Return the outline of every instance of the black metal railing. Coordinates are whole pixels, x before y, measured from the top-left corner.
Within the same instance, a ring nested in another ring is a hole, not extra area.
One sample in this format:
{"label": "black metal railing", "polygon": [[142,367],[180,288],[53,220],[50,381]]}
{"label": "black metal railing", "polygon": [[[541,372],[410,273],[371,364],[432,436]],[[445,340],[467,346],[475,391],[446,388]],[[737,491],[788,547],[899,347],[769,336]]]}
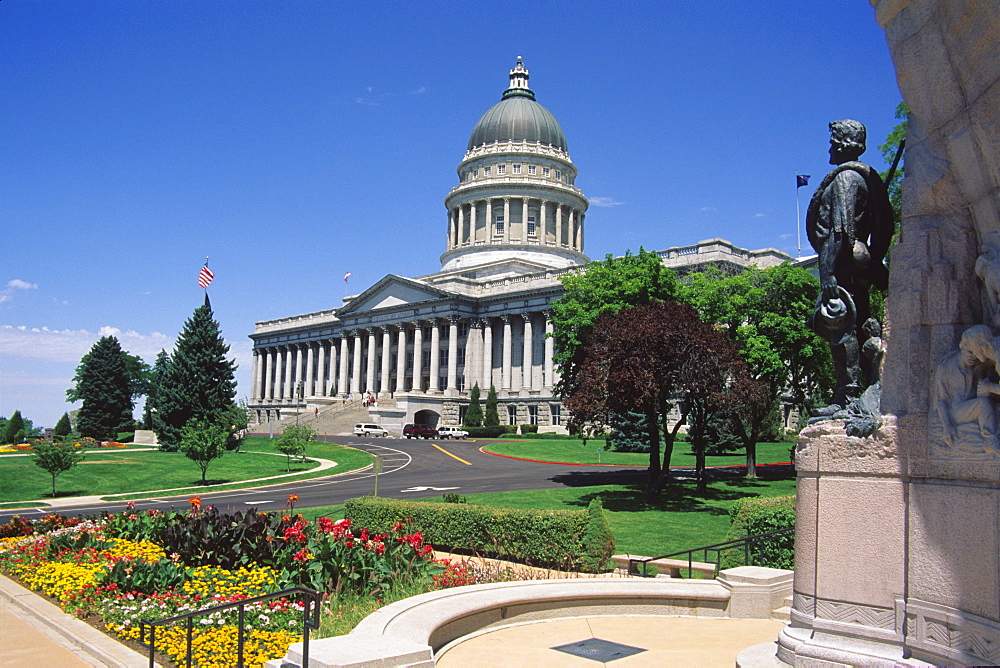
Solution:
{"label": "black metal railing", "polygon": [[[281,591],[190,612],[155,621],[140,620],[140,644],[149,648],[149,667],[153,668],[156,638],[156,628],[186,620],[186,642],[185,667],[190,668],[192,663],[193,618],[200,616],[234,608],[238,610],[237,668],[244,668],[245,622],[245,606],[276,598],[292,598],[303,602],[303,666],[309,666],[309,636],[311,630],[318,630],[319,624],[320,603],[323,595],[318,591],[304,587],[298,586]],[[150,629],[148,644],[145,632],[147,625]]]}
{"label": "black metal railing", "polygon": [[[629,574],[645,577],[654,577],[659,571],[653,563],[653,573],[649,573],[650,562],[663,559],[687,557],[687,578],[691,578],[694,571],[694,554],[701,553],[703,557],[701,563],[713,564],[715,568],[713,576],[717,574],[722,557],[722,553],[731,550],[743,548],[743,565],[751,565],[751,545],[758,543],[778,540],[790,535],[794,535],[794,527],[789,527],[730,541],[653,557],[629,560]],[[715,559],[707,558],[710,551],[715,553]]]}

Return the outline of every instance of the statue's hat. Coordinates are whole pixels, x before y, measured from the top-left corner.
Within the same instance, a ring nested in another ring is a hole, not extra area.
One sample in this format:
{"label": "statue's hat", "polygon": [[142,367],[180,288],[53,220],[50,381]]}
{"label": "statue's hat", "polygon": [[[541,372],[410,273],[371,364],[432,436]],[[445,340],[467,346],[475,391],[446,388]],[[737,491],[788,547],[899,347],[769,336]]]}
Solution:
{"label": "statue's hat", "polygon": [[837,296],[825,300],[821,294],[810,324],[814,330],[823,338],[834,345],[842,343],[854,332],[857,317],[855,305],[851,296],[843,287],[837,286]]}

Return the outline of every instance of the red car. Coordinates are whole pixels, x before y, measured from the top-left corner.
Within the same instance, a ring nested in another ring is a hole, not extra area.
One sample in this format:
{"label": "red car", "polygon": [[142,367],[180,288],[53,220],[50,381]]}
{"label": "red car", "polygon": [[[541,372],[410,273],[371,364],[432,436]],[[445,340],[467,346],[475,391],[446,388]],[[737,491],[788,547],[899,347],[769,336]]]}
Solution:
{"label": "red car", "polygon": [[426,439],[433,438],[437,438],[439,434],[437,429],[425,424],[405,424],[402,434],[408,439],[416,437]]}

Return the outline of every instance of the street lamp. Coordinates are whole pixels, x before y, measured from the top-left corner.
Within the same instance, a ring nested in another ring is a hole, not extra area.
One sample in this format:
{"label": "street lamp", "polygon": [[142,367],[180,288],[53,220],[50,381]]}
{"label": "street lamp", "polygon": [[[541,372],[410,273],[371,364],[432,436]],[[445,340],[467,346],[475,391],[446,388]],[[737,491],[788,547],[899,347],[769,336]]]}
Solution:
{"label": "street lamp", "polygon": [[298,380],[295,387],[295,392],[298,398],[298,403],[296,413],[296,427],[299,423],[299,415],[301,411],[300,408],[303,407],[304,397],[303,391],[304,393],[303,380]]}

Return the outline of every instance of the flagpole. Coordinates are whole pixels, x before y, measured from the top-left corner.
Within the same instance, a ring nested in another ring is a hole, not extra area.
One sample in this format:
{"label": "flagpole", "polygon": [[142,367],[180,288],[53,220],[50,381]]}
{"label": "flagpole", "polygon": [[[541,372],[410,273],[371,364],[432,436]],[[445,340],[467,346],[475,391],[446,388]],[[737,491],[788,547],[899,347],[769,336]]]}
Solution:
{"label": "flagpole", "polygon": [[800,187],[798,183],[799,179],[799,175],[796,170],[796,217],[797,239],[797,258],[801,259],[801,224],[800,203],[798,193]]}

